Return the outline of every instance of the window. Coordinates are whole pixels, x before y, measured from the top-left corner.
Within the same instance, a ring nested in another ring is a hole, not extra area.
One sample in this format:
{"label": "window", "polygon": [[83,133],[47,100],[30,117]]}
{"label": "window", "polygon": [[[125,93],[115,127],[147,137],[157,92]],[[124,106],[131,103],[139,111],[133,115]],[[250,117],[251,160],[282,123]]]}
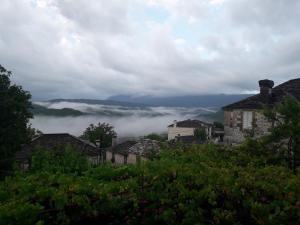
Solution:
{"label": "window", "polygon": [[253,114],[252,111],[243,111],[243,129],[251,129],[252,127],[253,118]]}
{"label": "window", "polygon": [[233,113],[231,110],[230,114],[230,118],[229,125],[232,129],[233,125]]}

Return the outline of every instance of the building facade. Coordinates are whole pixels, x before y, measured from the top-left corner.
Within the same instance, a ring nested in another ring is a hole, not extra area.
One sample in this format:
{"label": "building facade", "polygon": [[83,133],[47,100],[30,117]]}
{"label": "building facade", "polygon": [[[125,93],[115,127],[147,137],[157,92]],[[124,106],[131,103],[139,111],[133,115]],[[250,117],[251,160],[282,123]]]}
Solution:
{"label": "building facade", "polygon": [[202,129],[204,130],[206,134],[208,139],[210,139],[212,135],[213,127],[213,125],[208,123],[203,122],[199,120],[189,120],[191,119],[182,121],[177,122],[176,119],[172,124],[168,126],[168,141],[174,140],[179,137],[184,136],[194,136],[194,133],[196,129]]}
{"label": "building facade", "polygon": [[255,137],[259,137],[268,134],[270,129],[275,125],[264,116],[264,107],[273,107],[277,104],[280,103],[285,96],[290,95],[294,97],[300,102],[300,79],[296,79],[288,81],[275,87],[274,86],[274,81],[265,79],[267,80],[259,80],[260,93],[235,103],[223,107],[224,115],[224,141],[229,144],[240,143],[244,141],[247,136]]}
{"label": "building facade", "polygon": [[35,148],[40,147],[47,151],[51,151],[55,149],[64,149],[66,145],[72,146],[74,150],[86,156],[92,165],[95,165],[106,162],[110,162],[116,164],[133,164],[140,160],[147,160],[148,154],[153,151],[157,151],[159,147],[157,143],[153,143],[151,140],[147,141],[146,140],[134,141],[126,141],[117,145],[115,140],[112,140],[113,146],[108,148],[100,148],[100,144],[98,147],[92,143],[74,136],[67,133],[56,133],[54,134],[43,134],[40,136],[33,139],[30,143],[23,146],[21,150],[16,153],[15,157],[17,163],[21,169],[26,170],[30,167],[30,162],[33,151]]}

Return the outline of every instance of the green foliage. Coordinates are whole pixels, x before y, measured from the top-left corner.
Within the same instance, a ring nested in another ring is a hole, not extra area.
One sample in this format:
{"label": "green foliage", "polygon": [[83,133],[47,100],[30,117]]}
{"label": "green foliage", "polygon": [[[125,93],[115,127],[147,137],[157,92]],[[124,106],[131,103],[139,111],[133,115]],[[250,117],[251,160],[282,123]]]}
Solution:
{"label": "green foliage", "polygon": [[195,128],[194,135],[195,137],[202,141],[206,141],[207,139],[207,135],[205,129],[201,128],[197,128],[196,130]]}
{"label": "green foliage", "polygon": [[167,138],[161,135],[155,133],[151,133],[151,134],[144,136],[144,138],[157,141],[162,142],[167,140]]}
{"label": "green foliage", "polygon": [[5,68],[0,65],[0,131],[0,179],[4,176],[10,173],[13,164],[15,152],[20,149],[21,144],[24,144],[28,139],[28,132],[27,125],[29,120],[32,116],[31,111],[30,113],[31,104],[30,100],[31,96],[28,92],[23,90],[21,86],[13,85],[10,80],[11,72],[6,70]]}
{"label": "green foliage", "polygon": [[30,141],[35,138],[41,136],[43,133],[39,130],[35,128],[32,128],[31,125],[32,124],[30,124],[27,129],[28,131],[28,138],[29,140],[27,141]]}
{"label": "green foliage", "polygon": [[225,129],[224,128],[224,124],[221,122],[215,121],[213,124],[215,128]]}
{"label": "green foliage", "polygon": [[57,148],[50,151],[49,150],[38,147],[34,150],[31,159],[31,165],[30,172],[47,171],[53,172],[74,173],[80,174],[85,171],[89,168],[89,164],[88,160],[86,156],[77,152],[72,146],[68,145],[66,146],[62,146]]}
{"label": "green foliage", "polygon": [[271,134],[266,138],[265,142],[271,145],[273,150],[274,151],[282,153],[286,158],[289,165],[289,168],[296,172],[296,168],[300,166],[300,104],[295,98],[291,96],[286,96],[282,102],[273,108],[266,110],[265,115],[273,122],[274,126],[271,130]]}
{"label": "green foliage", "polygon": [[[279,224],[300,224],[300,187],[300,175],[290,173],[288,169],[279,165],[263,163],[264,156],[257,155],[253,157],[238,149],[233,148],[228,149],[210,145],[188,147],[179,146],[174,149],[165,149],[158,160],[144,162],[134,165],[114,166],[110,164],[105,164],[95,168],[91,168],[80,175],[73,173],[67,173],[62,170],[55,171],[38,169],[24,175],[8,178],[0,184],[0,224],[135,224]],[[256,143],[252,143],[254,148]]]}
{"label": "green foliage", "polygon": [[106,147],[110,147],[112,144],[112,138],[116,137],[116,133],[111,125],[107,123],[99,123],[96,125],[90,124],[90,126],[86,129],[81,137],[82,138],[86,140],[88,140],[93,143],[96,144],[96,140],[100,140],[100,143],[101,147],[105,148]]}

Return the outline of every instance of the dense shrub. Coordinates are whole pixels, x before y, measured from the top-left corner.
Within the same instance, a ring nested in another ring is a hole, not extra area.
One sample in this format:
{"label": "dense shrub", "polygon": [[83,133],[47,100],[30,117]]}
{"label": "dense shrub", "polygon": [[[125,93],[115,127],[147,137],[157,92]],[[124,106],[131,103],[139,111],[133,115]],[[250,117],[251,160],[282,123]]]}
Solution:
{"label": "dense shrub", "polygon": [[[210,145],[205,146],[179,147],[168,149],[162,152],[159,159],[134,165],[116,166],[109,164],[102,165],[96,168],[91,168],[79,175],[77,173],[47,170],[37,170],[28,174],[8,178],[0,184],[0,224],[300,224],[300,175],[291,173],[286,167],[277,164],[261,163],[262,159],[258,157],[249,157],[247,151],[221,148]],[[243,163],[238,163],[241,158]]]}
{"label": "dense shrub", "polygon": [[89,163],[87,157],[83,154],[74,149],[70,144],[65,146],[58,146],[50,151],[38,146],[34,150],[31,159],[31,163],[30,172],[45,171],[53,172],[74,173],[81,173],[89,168]]}

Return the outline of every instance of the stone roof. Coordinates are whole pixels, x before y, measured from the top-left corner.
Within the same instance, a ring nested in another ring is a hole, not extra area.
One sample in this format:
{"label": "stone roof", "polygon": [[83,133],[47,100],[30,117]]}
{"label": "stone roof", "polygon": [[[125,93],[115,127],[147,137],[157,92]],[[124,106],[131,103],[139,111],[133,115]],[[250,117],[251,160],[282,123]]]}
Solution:
{"label": "stone roof", "polygon": [[140,139],[136,144],[131,147],[130,147],[129,151],[130,153],[140,155],[145,157],[148,158],[152,156],[160,151],[160,146],[158,141],[149,139]]}
{"label": "stone roof", "polygon": [[112,152],[115,153],[123,155],[128,155],[130,150],[130,146],[131,147],[137,143],[138,142],[134,141],[128,140],[130,141],[126,141],[122,143],[118,144],[115,146],[111,147]]}
{"label": "stone roof", "polygon": [[123,155],[134,154],[143,156],[148,157],[153,153],[157,153],[160,149],[158,142],[154,140],[146,139],[142,139],[138,141],[126,141],[115,146],[111,148],[112,152],[115,153]]}
{"label": "stone roof", "polygon": [[[179,121],[176,123],[176,127],[191,128],[210,127],[214,126],[213,125],[209,123],[204,122],[199,120],[195,120],[187,119],[189,120]],[[174,124],[172,124],[167,127],[174,127]]]}
{"label": "stone roof", "polygon": [[36,146],[40,146],[49,150],[53,149],[60,146],[69,144],[73,146],[76,150],[88,156],[95,156],[99,154],[98,152],[98,148],[92,143],[88,141],[84,140],[81,139],[75,136],[71,135],[67,133],[55,133],[53,134],[43,134],[38,137],[34,138],[31,142],[27,144],[22,147],[21,151],[16,152],[15,156],[17,161],[20,161],[27,160],[31,157],[32,151]]}
{"label": "stone roof", "polygon": [[223,110],[230,109],[262,109],[264,105],[268,106],[272,106],[275,104],[280,102],[285,96],[289,95],[293,96],[298,100],[300,101],[300,78],[296,79],[290,80],[277,86],[272,89],[272,91],[271,95],[267,97],[261,94],[260,93],[237,102],[223,107]]}

